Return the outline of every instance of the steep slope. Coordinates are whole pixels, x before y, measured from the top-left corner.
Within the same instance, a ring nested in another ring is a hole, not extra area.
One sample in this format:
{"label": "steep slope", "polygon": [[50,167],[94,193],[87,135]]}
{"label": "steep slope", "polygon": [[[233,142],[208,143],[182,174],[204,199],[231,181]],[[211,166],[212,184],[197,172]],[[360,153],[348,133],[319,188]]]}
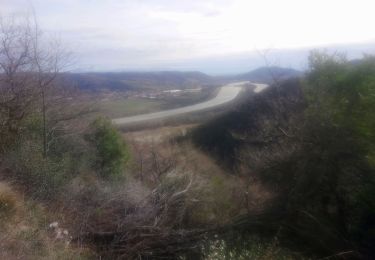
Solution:
{"label": "steep slope", "polygon": [[281,143],[286,136],[280,129],[286,131],[291,123],[291,120],[295,121],[304,105],[299,80],[292,79],[284,82],[280,87],[271,86],[260,94],[250,97],[232,111],[199,127],[192,133],[193,141],[202,149],[208,152],[224,166],[234,169],[239,165],[244,158],[243,150],[250,149],[256,153],[265,152],[270,155],[268,149]]}
{"label": "steep slope", "polygon": [[[256,219],[257,223],[262,223],[263,231],[272,226],[279,243],[295,250],[313,255],[313,259],[331,255],[341,259],[341,252],[347,254],[342,259],[373,259],[374,254],[375,206],[372,199],[375,185],[373,150],[373,110],[374,102],[370,101],[373,90],[375,61],[369,58],[362,63],[350,64],[330,59],[320,61],[308,75],[303,85],[297,80],[289,80],[282,83],[279,87],[273,86],[259,95],[251,98],[237,109],[198,128],[192,132],[193,142],[200,148],[208,153],[229,171],[248,179],[249,183],[258,180],[278,194],[270,207],[275,209],[271,215]],[[250,213],[241,220],[244,226],[240,228],[254,234],[254,216]],[[270,222],[269,217],[275,217],[279,220]]]}

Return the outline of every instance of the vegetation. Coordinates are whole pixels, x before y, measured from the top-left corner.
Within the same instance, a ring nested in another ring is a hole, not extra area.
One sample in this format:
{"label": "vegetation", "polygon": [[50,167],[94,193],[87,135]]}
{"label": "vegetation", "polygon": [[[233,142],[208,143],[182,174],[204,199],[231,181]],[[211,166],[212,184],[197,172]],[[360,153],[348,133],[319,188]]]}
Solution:
{"label": "vegetation", "polygon": [[[11,19],[2,21],[0,28],[0,136],[0,175],[2,181],[0,187],[0,207],[1,229],[0,257],[6,259],[20,258],[37,259],[83,259],[89,256],[94,257],[90,250],[71,247],[70,242],[77,231],[70,233],[54,224],[57,220],[69,218],[72,224],[74,219],[69,217],[66,207],[70,202],[66,192],[72,188],[72,184],[89,172],[95,178],[101,174],[117,173],[121,171],[126,161],[124,141],[109,122],[97,120],[92,126],[81,120],[86,110],[73,99],[80,93],[66,86],[59,71],[61,62],[59,49],[55,46],[51,49],[46,47],[49,43],[43,42],[36,25],[26,19]],[[94,145],[84,138],[92,133],[96,135],[98,142]],[[96,162],[100,162],[101,169],[97,169]],[[70,194],[75,194],[78,204],[78,195],[70,190]]]}
{"label": "vegetation", "polygon": [[[370,198],[374,196],[375,185],[374,166],[372,162],[375,141],[374,136],[374,118],[372,114],[375,108],[375,57],[365,57],[361,60],[354,63],[346,61],[342,56],[328,56],[323,53],[313,53],[310,57],[310,63],[311,71],[308,76],[305,86],[305,91],[309,104],[306,114],[307,120],[305,145],[298,164],[296,187],[292,193],[293,199],[291,205],[307,212],[326,223],[326,227],[330,227],[339,236],[350,244],[345,246],[361,251],[365,254],[372,254],[375,228],[374,221],[375,205]],[[315,175],[313,180],[311,175]]]}
{"label": "vegetation", "polygon": [[203,89],[198,92],[191,92],[181,93],[176,96],[165,94],[157,98],[151,99],[152,98],[129,97],[110,97],[97,102],[97,109],[100,114],[103,114],[111,118],[115,118],[129,116],[154,112],[186,106],[205,101],[214,96],[217,92],[217,88],[213,86],[212,87]]}
{"label": "vegetation", "polygon": [[200,72],[160,71],[162,72],[135,72],[101,73],[75,73],[67,74],[66,76],[72,83],[77,85],[82,89],[94,91],[99,91],[105,89],[115,91],[122,90],[156,89],[160,90],[171,89],[182,89],[195,88],[201,86],[207,86],[215,83],[215,80],[209,76]]}
{"label": "vegetation", "polygon": [[250,81],[264,83],[272,83],[275,77],[282,80],[299,76],[303,73],[296,70],[272,66],[274,67],[262,67],[246,73],[232,76],[210,76],[200,72],[192,72],[188,71],[184,72],[174,71],[144,72],[120,72],[98,73],[93,72],[89,73],[68,73],[64,75],[72,84],[77,85],[81,90],[98,91],[108,90],[113,91],[128,91],[151,90],[186,89],[201,87],[205,89],[231,82],[240,81]]}
{"label": "vegetation", "polygon": [[149,113],[161,110],[166,105],[164,101],[142,98],[124,98],[122,99],[108,100],[98,103],[99,108],[98,110],[109,117],[114,118],[129,116],[139,114]]}
{"label": "vegetation", "polygon": [[241,74],[236,76],[235,79],[238,80],[246,80],[254,82],[261,82],[269,84],[273,84],[275,80],[281,81],[284,80],[301,76],[303,73],[300,71],[294,69],[288,68],[283,68],[275,66],[267,66],[265,67],[261,67],[247,73]]}
{"label": "vegetation", "polygon": [[103,177],[118,176],[122,173],[125,164],[128,160],[129,156],[124,140],[111,123],[107,120],[102,118],[98,118],[91,124],[92,132],[87,137],[89,141],[93,143],[93,144],[96,149],[96,159],[94,164],[94,168],[95,168],[100,172]]}
{"label": "vegetation", "polygon": [[[273,214],[278,215],[280,221],[276,221],[274,233],[281,245],[316,256],[327,256],[367,258],[373,255],[375,204],[371,201],[375,191],[373,155],[374,151],[374,117],[375,101],[374,58],[369,56],[355,62],[348,61],[341,55],[329,55],[325,53],[317,52],[310,55],[310,69],[303,81],[299,83],[286,82],[266,92],[266,99],[260,97],[252,100],[252,105],[245,105],[225,116],[197,129],[192,135],[193,139],[202,149],[211,153],[227,167],[229,166],[235,173],[261,179],[263,184],[278,190],[280,195],[274,199]],[[270,227],[274,224],[266,215],[258,221]],[[252,213],[242,222],[254,229],[252,221],[253,217]],[[230,140],[219,144],[214,140]],[[241,124],[232,118],[241,119]],[[218,134],[210,135],[211,130]]]}

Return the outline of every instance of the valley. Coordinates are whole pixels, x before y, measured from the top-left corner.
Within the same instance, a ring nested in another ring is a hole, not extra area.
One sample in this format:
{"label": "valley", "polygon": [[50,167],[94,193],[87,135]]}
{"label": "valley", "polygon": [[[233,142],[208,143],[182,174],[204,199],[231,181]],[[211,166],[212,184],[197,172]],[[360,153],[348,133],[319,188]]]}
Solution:
{"label": "valley", "polygon": [[[146,121],[159,120],[174,116],[179,116],[191,112],[203,111],[226,103],[231,101],[235,99],[242,89],[244,85],[252,84],[249,82],[243,82],[239,83],[235,83],[229,84],[221,88],[215,97],[207,101],[189,106],[174,109],[170,110],[166,110],[159,112],[146,114],[130,117],[121,118],[113,119],[112,122],[118,125],[123,125],[142,122]],[[261,87],[256,84],[255,85],[257,91]]]}
{"label": "valley", "polygon": [[161,0],[125,1],[1,0],[0,5],[0,260],[250,260],[375,260],[375,49],[370,47],[374,32],[370,4],[348,1],[299,3],[271,1],[267,2],[238,0],[228,1],[205,0],[173,1]]}

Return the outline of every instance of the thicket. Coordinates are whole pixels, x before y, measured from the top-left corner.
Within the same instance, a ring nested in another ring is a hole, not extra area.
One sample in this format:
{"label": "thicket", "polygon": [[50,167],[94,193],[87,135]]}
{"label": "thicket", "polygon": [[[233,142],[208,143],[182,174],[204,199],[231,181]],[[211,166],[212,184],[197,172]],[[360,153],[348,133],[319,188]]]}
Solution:
{"label": "thicket", "polygon": [[350,251],[357,252],[364,257],[374,255],[375,227],[375,204],[373,200],[375,193],[375,170],[373,158],[375,141],[374,137],[375,123],[375,118],[373,114],[375,110],[375,57],[367,56],[360,60],[353,62],[347,60],[341,55],[329,55],[317,51],[310,56],[310,69],[304,84],[304,91],[308,106],[305,112],[305,124],[299,137],[302,144],[301,149],[282,165],[293,171],[293,179],[291,183],[288,206],[290,222],[309,235],[305,236],[319,243],[320,248],[327,252],[339,252]]}
{"label": "thicket", "polygon": [[59,43],[46,41],[36,23],[26,17],[13,16],[0,19],[0,153],[1,157],[0,166],[5,169],[6,174],[22,185],[35,196],[39,198],[50,198],[57,194],[66,183],[81,173],[87,171],[104,175],[118,175],[122,174],[127,155],[126,147],[121,137],[110,123],[104,120],[96,120],[90,125],[86,116],[92,110],[90,105],[82,105],[80,101],[81,92],[66,81],[62,72],[70,62],[68,53]]}
{"label": "thicket", "polygon": [[[310,68],[303,79],[275,84],[260,97],[256,97],[229,114],[200,127],[192,133],[193,140],[202,149],[209,152],[231,171],[238,174],[244,174],[261,181],[280,193],[274,202],[276,211],[272,211],[272,215],[278,216],[279,220],[270,222],[267,215],[258,219],[265,226],[274,226],[274,234],[280,244],[311,256],[331,256],[339,258],[371,258],[374,254],[375,242],[375,204],[373,199],[375,195],[374,133],[375,129],[375,58],[368,56],[356,61],[348,61],[344,55],[332,55],[322,52],[313,52],[309,59]],[[243,220],[248,226],[253,220],[253,216],[248,216],[247,221]]]}

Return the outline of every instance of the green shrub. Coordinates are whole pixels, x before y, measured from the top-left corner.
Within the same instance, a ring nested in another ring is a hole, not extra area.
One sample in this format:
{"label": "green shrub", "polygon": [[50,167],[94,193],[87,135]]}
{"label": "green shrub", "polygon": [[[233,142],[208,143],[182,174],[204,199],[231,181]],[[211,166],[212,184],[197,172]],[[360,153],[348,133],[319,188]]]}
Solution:
{"label": "green shrub", "polygon": [[15,147],[12,151],[8,153],[6,160],[8,166],[14,171],[15,175],[13,176],[17,182],[23,184],[34,198],[43,199],[50,199],[59,193],[63,185],[67,183],[68,180],[72,178],[71,166],[72,160],[68,154],[61,157],[50,157],[44,158],[40,142],[33,140],[23,141]]}
{"label": "green shrub", "polygon": [[[310,55],[310,69],[304,86],[304,90],[308,103],[305,120],[305,125],[300,134],[304,142],[299,152],[289,159],[288,169],[294,174],[288,207],[289,212],[295,211],[300,213],[291,214],[290,222],[305,232],[305,236],[325,250],[350,248],[346,241],[350,241],[364,253],[374,253],[372,242],[375,238],[375,205],[373,201],[375,186],[375,180],[373,158],[375,147],[374,129],[375,125],[375,118],[373,114],[375,107],[375,57],[366,57],[354,63],[348,61],[340,55],[331,55],[317,52]],[[310,221],[316,219],[319,226],[313,229]]]}
{"label": "green shrub", "polygon": [[4,166],[10,169],[12,181],[15,181],[25,187],[25,191],[32,197],[44,200],[48,200],[59,194],[65,184],[75,176],[82,172],[82,168],[88,168],[90,161],[94,156],[94,152],[84,139],[82,135],[69,133],[59,129],[53,132],[48,139],[48,152],[46,157],[43,153],[43,142],[40,116],[34,114],[29,116],[23,121],[22,128],[18,135],[16,140],[3,156]]}
{"label": "green shrub", "polygon": [[124,167],[129,158],[129,154],[125,142],[116,128],[112,125],[110,121],[102,118],[97,118],[91,125],[90,133],[87,136],[88,140],[93,144],[96,150],[96,158],[94,163],[94,167],[98,170],[103,177],[112,177],[121,175]]}

